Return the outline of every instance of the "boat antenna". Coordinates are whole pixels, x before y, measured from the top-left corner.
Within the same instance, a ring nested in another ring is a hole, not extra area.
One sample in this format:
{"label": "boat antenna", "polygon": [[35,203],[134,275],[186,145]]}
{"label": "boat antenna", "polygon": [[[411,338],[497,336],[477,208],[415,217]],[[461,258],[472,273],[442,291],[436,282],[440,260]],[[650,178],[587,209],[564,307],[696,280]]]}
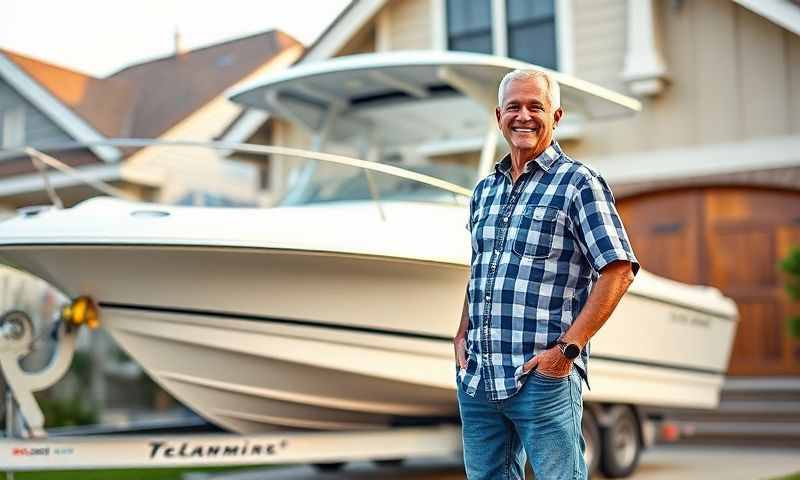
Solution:
{"label": "boat antenna", "polygon": [[63,209],[63,202],[50,182],[46,167],[49,166],[65,174],[79,179],[101,192],[113,197],[125,199],[134,199],[125,192],[102,181],[91,178],[83,174],[78,170],[53,157],[46,154],[32,147],[26,147],[22,150],[30,157],[33,164],[43,179],[44,185],[50,199],[54,206],[59,209]]}

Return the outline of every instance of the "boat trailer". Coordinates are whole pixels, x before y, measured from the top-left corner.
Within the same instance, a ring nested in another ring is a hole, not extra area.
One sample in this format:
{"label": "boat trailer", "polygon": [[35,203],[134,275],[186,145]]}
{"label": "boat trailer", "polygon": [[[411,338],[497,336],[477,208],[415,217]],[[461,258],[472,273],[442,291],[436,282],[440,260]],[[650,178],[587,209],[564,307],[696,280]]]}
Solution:
{"label": "boat trailer", "polygon": [[0,439],[0,471],[5,471],[8,479],[13,479],[13,472],[76,469],[198,467],[303,463],[334,467],[355,461],[387,461],[417,457],[447,457],[459,455],[461,448],[460,425],[442,425],[415,427],[397,427],[375,430],[335,432],[274,432],[250,435],[225,433],[166,435],[84,435],[49,437],[44,429],[45,419],[33,393],[51,387],[65,375],[73,358],[77,333],[82,324],[94,329],[99,323],[93,303],[87,297],[80,297],[64,310],[51,331],[57,347],[47,366],[36,372],[27,372],[20,367],[20,360],[31,352],[37,337],[30,317],[22,311],[11,311],[0,317],[0,371],[5,384],[6,436]]}

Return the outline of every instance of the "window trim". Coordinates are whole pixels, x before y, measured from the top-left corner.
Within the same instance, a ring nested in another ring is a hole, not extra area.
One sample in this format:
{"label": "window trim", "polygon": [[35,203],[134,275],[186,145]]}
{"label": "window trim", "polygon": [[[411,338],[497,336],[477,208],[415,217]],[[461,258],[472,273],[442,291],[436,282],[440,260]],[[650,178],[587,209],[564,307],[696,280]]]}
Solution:
{"label": "window trim", "polygon": [[[573,27],[573,0],[555,0],[556,55],[559,73],[574,74],[574,38],[572,33]],[[508,57],[508,50],[506,0],[492,0],[492,35],[493,55]],[[434,50],[448,50],[448,45],[447,17],[445,0],[431,0],[431,9],[433,45]]]}

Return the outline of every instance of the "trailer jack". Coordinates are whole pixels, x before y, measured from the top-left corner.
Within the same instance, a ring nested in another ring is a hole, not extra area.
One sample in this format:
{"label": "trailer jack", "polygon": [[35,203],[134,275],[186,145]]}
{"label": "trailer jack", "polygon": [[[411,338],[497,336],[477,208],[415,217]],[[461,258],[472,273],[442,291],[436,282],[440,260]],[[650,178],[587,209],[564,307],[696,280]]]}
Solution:
{"label": "trailer jack", "polygon": [[40,438],[46,437],[44,426],[44,416],[35,398],[33,393],[50,387],[62,378],[69,368],[74,355],[77,330],[71,323],[61,320],[54,325],[54,334],[56,338],[56,349],[48,364],[37,372],[27,372],[20,367],[20,360],[31,352],[35,340],[33,324],[29,316],[22,311],[11,311],[0,317],[0,370],[7,385],[6,404],[7,419],[6,426],[7,434],[9,438],[14,436],[14,420],[16,409],[21,416],[19,437]]}

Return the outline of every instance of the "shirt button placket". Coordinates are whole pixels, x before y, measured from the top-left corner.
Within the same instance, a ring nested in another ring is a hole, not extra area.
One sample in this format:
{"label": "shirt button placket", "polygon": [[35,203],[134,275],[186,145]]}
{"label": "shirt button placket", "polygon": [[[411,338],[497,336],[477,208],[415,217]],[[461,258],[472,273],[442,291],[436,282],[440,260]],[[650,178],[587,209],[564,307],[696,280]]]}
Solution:
{"label": "shirt button placket", "polygon": [[[487,281],[487,292],[485,296],[485,304],[482,329],[482,342],[484,347],[482,352],[483,364],[482,368],[484,377],[486,378],[487,392],[489,399],[493,400],[497,398],[497,393],[493,388],[489,388],[491,377],[491,372],[488,365],[489,349],[489,336],[491,316],[491,292],[493,292],[497,265],[502,252],[502,248],[495,248],[492,253]],[[506,209],[502,214],[501,218],[502,224],[499,229],[500,234],[497,239],[499,245],[503,246],[507,237],[509,220],[519,196],[519,194],[527,180],[512,186],[511,194]]]}

